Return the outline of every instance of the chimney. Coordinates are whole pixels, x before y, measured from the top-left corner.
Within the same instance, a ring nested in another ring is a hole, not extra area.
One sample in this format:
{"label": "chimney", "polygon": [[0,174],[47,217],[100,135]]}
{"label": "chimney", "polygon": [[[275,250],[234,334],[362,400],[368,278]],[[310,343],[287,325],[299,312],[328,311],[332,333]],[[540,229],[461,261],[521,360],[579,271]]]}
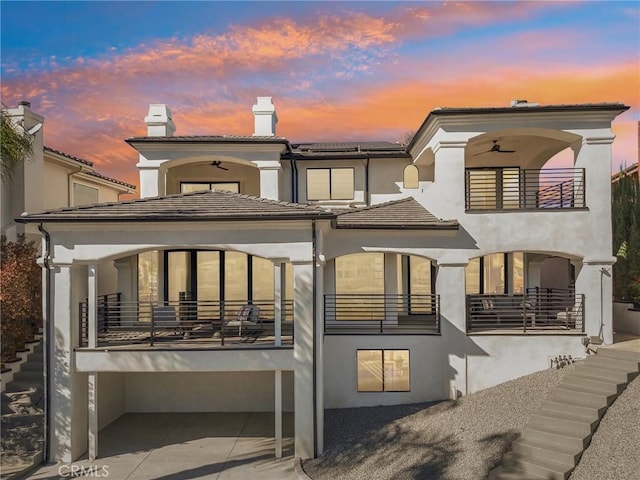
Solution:
{"label": "chimney", "polygon": [[167,105],[163,104],[150,104],[148,114],[144,120],[148,128],[147,131],[147,135],[151,137],[167,137],[172,136],[176,129],[175,125],[172,120],[172,116],[171,111]]}
{"label": "chimney", "polygon": [[278,120],[275,108],[272,102],[272,97],[257,97],[257,103],[252,108],[254,116],[255,126],[253,136],[275,136],[275,127]]}

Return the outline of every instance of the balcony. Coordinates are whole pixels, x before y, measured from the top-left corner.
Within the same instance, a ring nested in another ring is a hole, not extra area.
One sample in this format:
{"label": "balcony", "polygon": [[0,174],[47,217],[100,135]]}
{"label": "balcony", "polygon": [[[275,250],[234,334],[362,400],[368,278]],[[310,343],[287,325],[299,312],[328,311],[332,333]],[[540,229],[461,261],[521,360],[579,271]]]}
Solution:
{"label": "balcony", "polygon": [[[160,302],[122,301],[120,293],[98,296],[97,307],[97,347],[138,346],[184,348],[262,347],[293,346],[293,301],[285,301],[281,307],[282,320],[278,326],[275,321],[275,308],[273,300],[254,300],[249,304],[245,301],[197,301],[183,300],[175,302]],[[80,347],[87,347],[89,336],[88,301],[80,302]]]}
{"label": "balcony", "polygon": [[525,295],[504,294],[500,295],[490,294],[466,295],[467,327],[467,333],[532,333],[536,334],[553,333],[584,333],[584,294],[575,294],[572,290],[532,288],[527,290]]}
{"label": "balcony", "polygon": [[439,295],[431,294],[422,295],[414,294],[325,294],[324,298],[324,334],[440,334],[440,318]]}
{"label": "balcony", "polygon": [[466,196],[465,207],[467,211],[501,211],[524,210],[552,210],[585,208],[585,171],[581,168],[563,168],[536,170],[521,169],[517,167],[492,167],[490,168],[468,168],[465,172],[465,190]]}

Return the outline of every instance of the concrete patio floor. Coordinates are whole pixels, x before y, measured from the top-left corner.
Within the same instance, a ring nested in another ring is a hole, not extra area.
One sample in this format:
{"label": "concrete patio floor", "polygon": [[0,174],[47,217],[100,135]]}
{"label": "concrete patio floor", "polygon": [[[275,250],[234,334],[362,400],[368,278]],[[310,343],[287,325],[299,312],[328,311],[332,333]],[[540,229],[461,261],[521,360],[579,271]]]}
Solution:
{"label": "concrete patio floor", "polygon": [[[220,480],[233,479],[282,480],[299,478],[294,469],[293,428],[293,414],[283,413],[283,459],[275,460],[274,413],[127,413],[99,432],[99,458],[92,463],[85,456],[71,464],[77,468],[93,469],[93,475],[85,473],[84,477],[99,477],[120,480],[136,479],[171,480],[210,479]],[[73,478],[67,465],[46,465],[27,478],[35,480],[47,480],[65,478]]]}

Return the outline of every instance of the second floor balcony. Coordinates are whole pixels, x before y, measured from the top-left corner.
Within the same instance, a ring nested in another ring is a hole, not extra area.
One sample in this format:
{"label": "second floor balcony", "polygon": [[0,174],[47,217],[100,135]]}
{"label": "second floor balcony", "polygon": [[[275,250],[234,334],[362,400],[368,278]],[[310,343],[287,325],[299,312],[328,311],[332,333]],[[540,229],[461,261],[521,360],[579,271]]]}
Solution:
{"label": "second floor balcony", "polygon": [[465,210],[470,211],[493,211],[578,209],[586,207],[585,200],[585,171],[581,168],[560,168],[536,170],[532,169],[521,169],[517,167],[490,167],[486,168],[467,168],[465,174]]}

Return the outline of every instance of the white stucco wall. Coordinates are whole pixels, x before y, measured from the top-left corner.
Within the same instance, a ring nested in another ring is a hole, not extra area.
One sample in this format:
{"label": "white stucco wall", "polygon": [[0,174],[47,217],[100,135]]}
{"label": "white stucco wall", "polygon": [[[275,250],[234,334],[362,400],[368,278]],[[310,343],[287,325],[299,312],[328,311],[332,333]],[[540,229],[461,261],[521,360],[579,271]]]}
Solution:
{"label": "white stucco wall", "polygon": [[640,335],[640,311],[636,310],[631,310],[634,304],[630,303],[614,302],[613,307],[613,326],[615,332],[629,333],[637,335]]}
{"label": "white stucco wall", "polygon": [[101,430],[125,413],[125,375],[120,373],[100,373],[98,376],[98,428]]}
{"label": "white stucco wall", "polygon": [[[324,339],[324,408],[341,408],[426,402],[445,398],[443,383],[444,368],[443,359],[442,338],[438,336],[406,335],[327,335]],[[410,375],[410,392],[357,392],[357,362],[356,357],[358,349],[409,349]]]}
{"label": "white stucco wall", "polygon": [[467,371],[467,382],[468,392],[462,393],[471,393],[526,375],[549,368],[551,359],[559,355],[570,355],[574,358],[584,358],[586,354],[585,349],[581,342],[581,336],[539,335],[515,336],[475,335],[467,338],[475,345],[476,354],[467,355],[465,360]]}
{"label": "white stucco wall", "polygon": [[[260,372],[216,372],[182,373],[161,372],[157,373],[125,373],[125,412],[244,412],[248,411],[265,412],[274,412],[275,398],[274,373],[267,371]],[[293,372],[285,371],[282,376],[283,396],[283,411],[293,411]]]}

